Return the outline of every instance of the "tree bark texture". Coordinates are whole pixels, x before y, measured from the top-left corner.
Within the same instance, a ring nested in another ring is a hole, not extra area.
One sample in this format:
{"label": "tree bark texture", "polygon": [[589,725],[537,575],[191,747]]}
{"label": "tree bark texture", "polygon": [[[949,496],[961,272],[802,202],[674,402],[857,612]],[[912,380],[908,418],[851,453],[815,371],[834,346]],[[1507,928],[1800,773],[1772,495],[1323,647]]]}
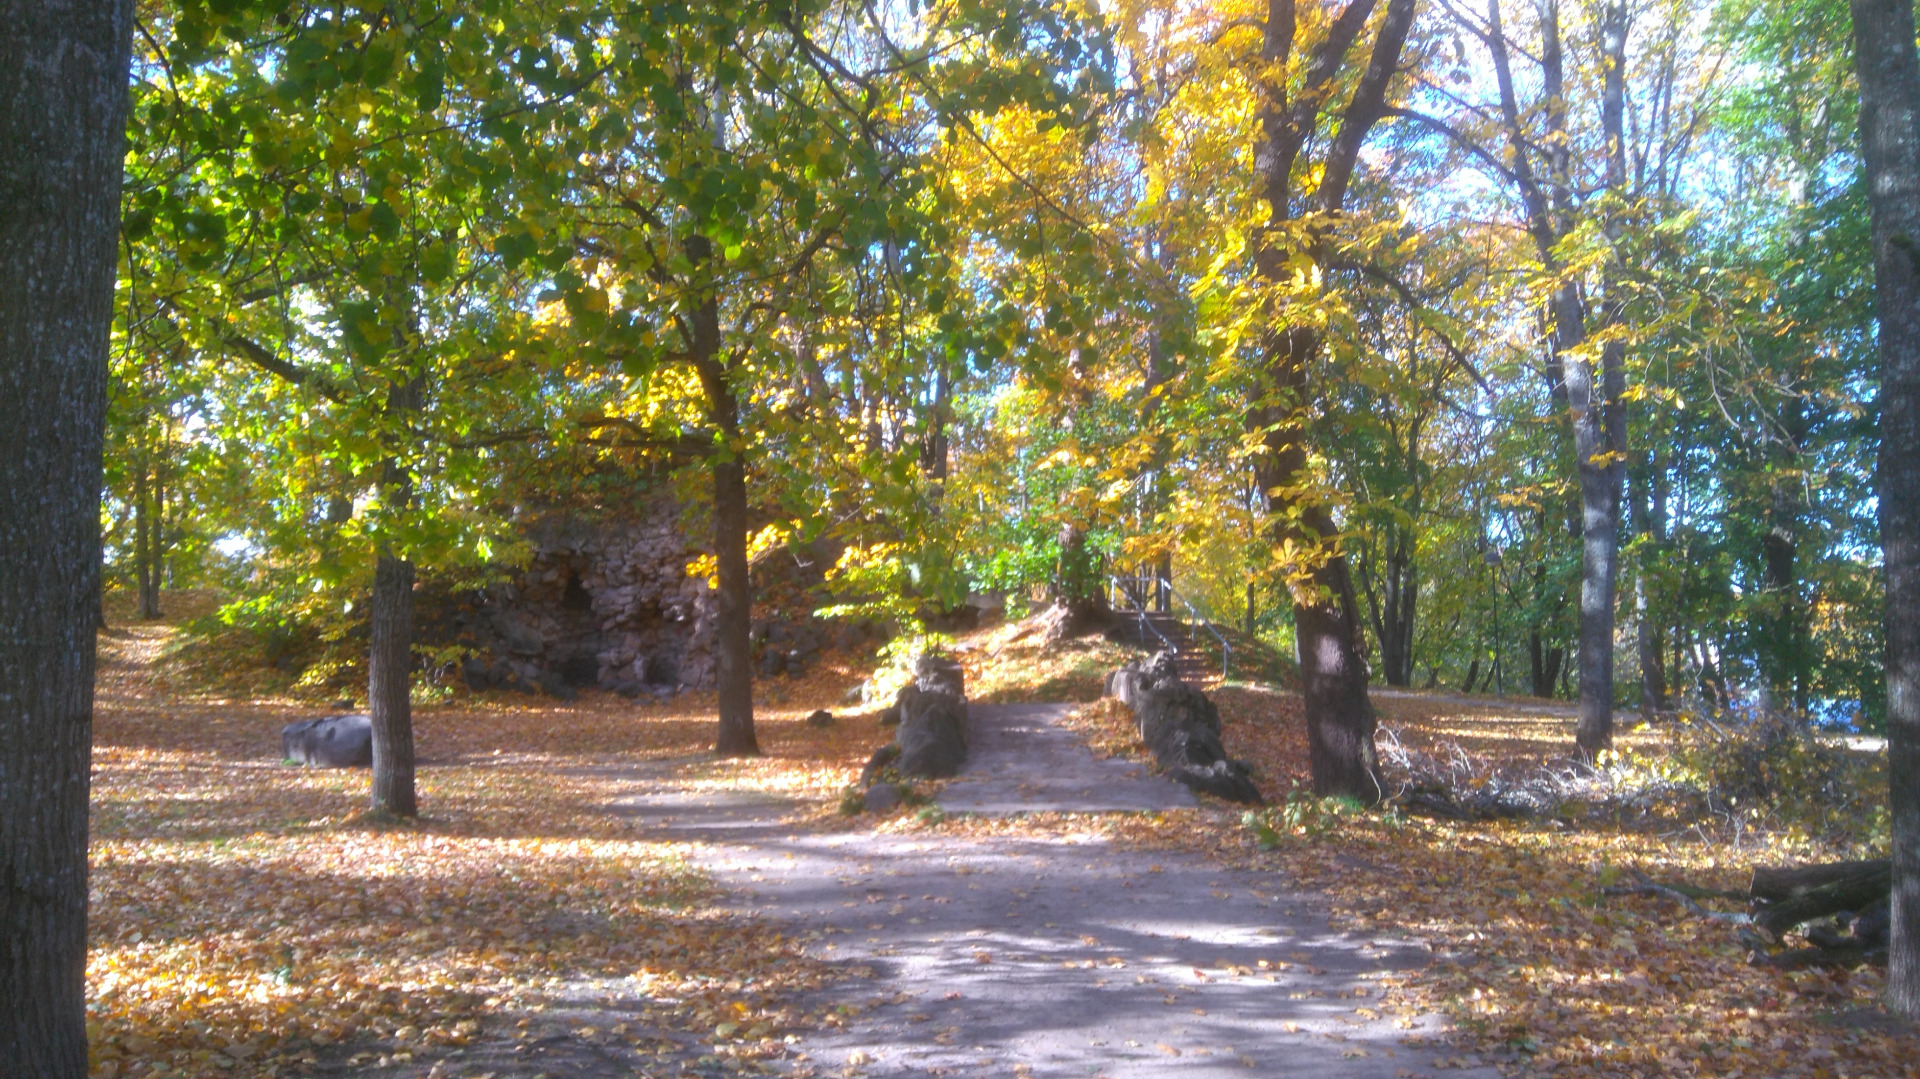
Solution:
{"label": "tree bark texture", "polygon": [[[721,439],[712,462],[713,495],[712,520],[718,581],[715,652],[718,719],[715,752],[724,758],[759,755],[753,715],[751,635],[751,582],[747,551],[749,519],[745,461],[739,456],[739,403],[721,351],[718,301],[709,296],[692,312],[688,322],[693,363],[703,387],[708,413]],[[710,246],[704,237],[696,236],[689,240],[689,251],[698,262],[711,256]]]}
{"label": "tree bark texture", "polygon": [[[1580,501],[1582,550],[1578,642],[1579,716],[1575,742],[1582,753],[1591,755],[1611,745],[1613,726],[1615,602],[1619,563],[1619,527],[1623,480],[1624,416],[1619,406],[1623,386],[1617,346],[1605,345],[1599,372],[1591,360],[1570,351],[1585,342],[1583,307],[1576,298],[1565,297],[1556,306],[1556,341],[1572,414],[1573,440]],[[1567,285],[1561,292],[1572,293],[1575,286]]]}
{"label": "tree bark texture", "polygon": [[[409,820],[418,814],[415,780],[415,749],[410,706],[412,670],[412,609],[415,566],[383,544],[378,554],[372,600],[369,661],[369,714],[372,730],[373,768],[370,809]],[[413,477],[397,455],[384,462],[381,483],[382,500],[395,511],[405,511],[412,503]],[[390,385],[386,405],[387,416],[403,420],[423,408],[426,386],[424,375]],[[402,353],[409,345],[406,327],[395,327],[394,350]],[[410,302],[404,290],[394,285],[394,301],[403,304]]]}
{"label": "tree bark texture", "polygon": [[751,650],[751,585],[747,552],[748,510],[744,462],[736,460],[714,461],[714,540],[719,576],[715,645],[719,722],[715,752],[722,757],[759,755],[753,716]]}
{"label": "tree bark texture", "polygon": [[1908,1016],[1920,1015],[1920,114],[1920,61],[1916,61],[1914,13],[1911,0],[1851,0],[1858,81],[1861,95],[1860,128],[1871,215],[1881,367],[1878,509],[1886,588],[1886,671],[1890,801],[1892,814],[1892,915],[1888,986],[1889,1006]]}
{"label": "tree bark texture", "polygon": [[373,811],[403,818],[417,817],[414,746],[410,709],[412,617],[412,596],[415,574],[413,563],[384,551],[377,561],[372,599],[369,668],[369,715],[371,720],[373,751],[371,801]]}
{"label": "tree bark texture", "polygon": [[87,852],[91,725],[101,554],[99,523],[108,346],[114,289],[132,10],[127,1],[0,0],[0,833],[0,1073],[37,1079],[82,1079],[87,1073],[84,989],[88,889]]}

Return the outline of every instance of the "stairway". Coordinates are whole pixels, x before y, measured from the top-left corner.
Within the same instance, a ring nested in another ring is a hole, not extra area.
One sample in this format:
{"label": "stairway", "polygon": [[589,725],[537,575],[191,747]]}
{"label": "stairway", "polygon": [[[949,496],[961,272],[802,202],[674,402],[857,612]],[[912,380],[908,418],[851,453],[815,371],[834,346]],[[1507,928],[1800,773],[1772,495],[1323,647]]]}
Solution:
{"label": "stairway", "polygon": [[1115,635],[1150,652],[1163,651],[1169,642],[1176,650],[1176,668],[1184,681],[1195,683],[1217,679],[1221,673],[1218,658],[1209,650],[1202,650],[1181,620],[1176,615],[1165,613],[1149,613],[1146,620],[1151,628],[1143,631],[1137,613],[1115,611],[1119,621]]}

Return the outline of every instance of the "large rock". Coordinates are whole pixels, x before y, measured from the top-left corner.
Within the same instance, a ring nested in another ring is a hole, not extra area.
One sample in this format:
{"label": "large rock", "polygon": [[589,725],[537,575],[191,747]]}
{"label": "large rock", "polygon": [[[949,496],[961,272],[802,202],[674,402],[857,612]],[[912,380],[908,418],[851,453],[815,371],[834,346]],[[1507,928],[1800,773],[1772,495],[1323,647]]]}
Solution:
{"label": "large rock", "polygon": [[1166,756],[1177,743],[1171,740],[1178,734],[1205,732],[1218,744],[1222,724],[1216,706],[1197,688],[1181,681],[1150,687],[1138,693],[1132,705],[1141,739],[1160,757]]}
{"label": "large rock", "polygon": [[885,770],[893,765],[899,759],[900,749],[897,743],[890,742],[875,751],[863,769],[859,784],[863,788],[869,788],[883,776]]}
{"label": "large rock", "polygon": [[1156,758],[1165,769],[1168,776],[1195,791],[1230,801],[1248,804],[1261,804],[1263,800],[1252,780],[1249,768],[1242,762],[1227,758],[1217,733],[1202,728],[1169,726],[1162,729],[1160,741],[1155,748]]}
{"label": "large rock", "polygon": [[372,738],[370,717],[363,714],[351,714],[299,721],[285,726],[282,733],[283,757],[310,766],[335,768],[372,767]]}
{"label": "large rock", "polygon": [[1143,666],[1129,665],[1112,672],[1107,680],[1107,694],[1127,703],[1134,714],[1140,735],[1168,776],[1198,792],[1240,803],[1260,804],[1263,800],[1251,779],[1250,769],[1242,762],[1227,758],[1221,739],[1221,723],[1216,706],[1199,689],[1181,680],[1172,652],[1161,652]]}
{"label": "large rock", "polygon": [[903,687],[895,699],[902,720],[894,738],[900,750],[896,766],[900,774],[939,778],[955,775],[966,760],[968,713],[965,698],[949,692],[924,690],[917,684]]}
{"label": "large rock", "polygon": [[944,692],[965,699],[964,669],[958,660],[944,655],[927,654],[919,657],[915,664],[915,685],[921,690],[927,692]]}
{"label": "large rock", "polygon": [[866,790],[864,797],[864,805],[867,811],[878,814],[887,813],[903,804],[904,794],[900,787],[891,783],[881,782],[874,784]]}

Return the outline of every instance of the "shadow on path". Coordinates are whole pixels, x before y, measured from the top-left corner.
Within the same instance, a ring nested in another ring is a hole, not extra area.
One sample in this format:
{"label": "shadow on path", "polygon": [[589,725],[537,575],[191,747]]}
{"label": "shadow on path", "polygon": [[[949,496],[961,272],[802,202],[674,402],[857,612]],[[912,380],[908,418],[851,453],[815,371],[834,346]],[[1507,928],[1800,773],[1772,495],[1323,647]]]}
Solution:
{"label": "shadow on path", "polygon": [[[741,795],[680,796],[658,789],[623,800],[621,812],[656,814],[662,831],[704,839],[694,855],[753,913],[788,922],[816,955],[874,971],[873,980],[840,985],[829,997],[855,1010],[845,1028],[810,1033],[784,1067],[794,1074],[1112,1076],[1281,1075],[1332,1079],[1431,1075],[1444,1054],[1399,1044],[1406,1035],[1440,1030],[1432,1016],[1404,1027],[1376,1012],[1380,978],[1424,963],[1426,949],[1410,942],[1331,932],[1312,897],[1293,894],[1272,877],[1223,869],[1189,855],[1124,851],[1093,835],[1052,838],[960,838],[935,829],[909,834],[804,834],[774,824],[783,806]],[[1058,719],[1068,706],[974,705],[972,763],[942,794],[949,813],[1137,811],[1195,806],[1189,791],[1132,763],[1097,759]],[[1454,1059],[1449,1074],[1495,1077],[1491,1065]]]}

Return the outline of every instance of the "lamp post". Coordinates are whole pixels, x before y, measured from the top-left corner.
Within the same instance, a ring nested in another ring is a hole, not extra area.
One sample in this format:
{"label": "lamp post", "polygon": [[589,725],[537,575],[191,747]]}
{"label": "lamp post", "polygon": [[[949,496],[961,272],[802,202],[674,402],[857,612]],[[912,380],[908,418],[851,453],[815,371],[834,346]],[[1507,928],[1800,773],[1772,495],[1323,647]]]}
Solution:
{"label": "lamp post", "polygon": [[1494,637],[1493,644],[1493,662],[1497,697],[1504,698],[1504,673],[1502,659],[1500,614],[1501,570],[1503,559],[1502,551],[1497,546],[1488,548],[1484,557],[1493,574]]}

